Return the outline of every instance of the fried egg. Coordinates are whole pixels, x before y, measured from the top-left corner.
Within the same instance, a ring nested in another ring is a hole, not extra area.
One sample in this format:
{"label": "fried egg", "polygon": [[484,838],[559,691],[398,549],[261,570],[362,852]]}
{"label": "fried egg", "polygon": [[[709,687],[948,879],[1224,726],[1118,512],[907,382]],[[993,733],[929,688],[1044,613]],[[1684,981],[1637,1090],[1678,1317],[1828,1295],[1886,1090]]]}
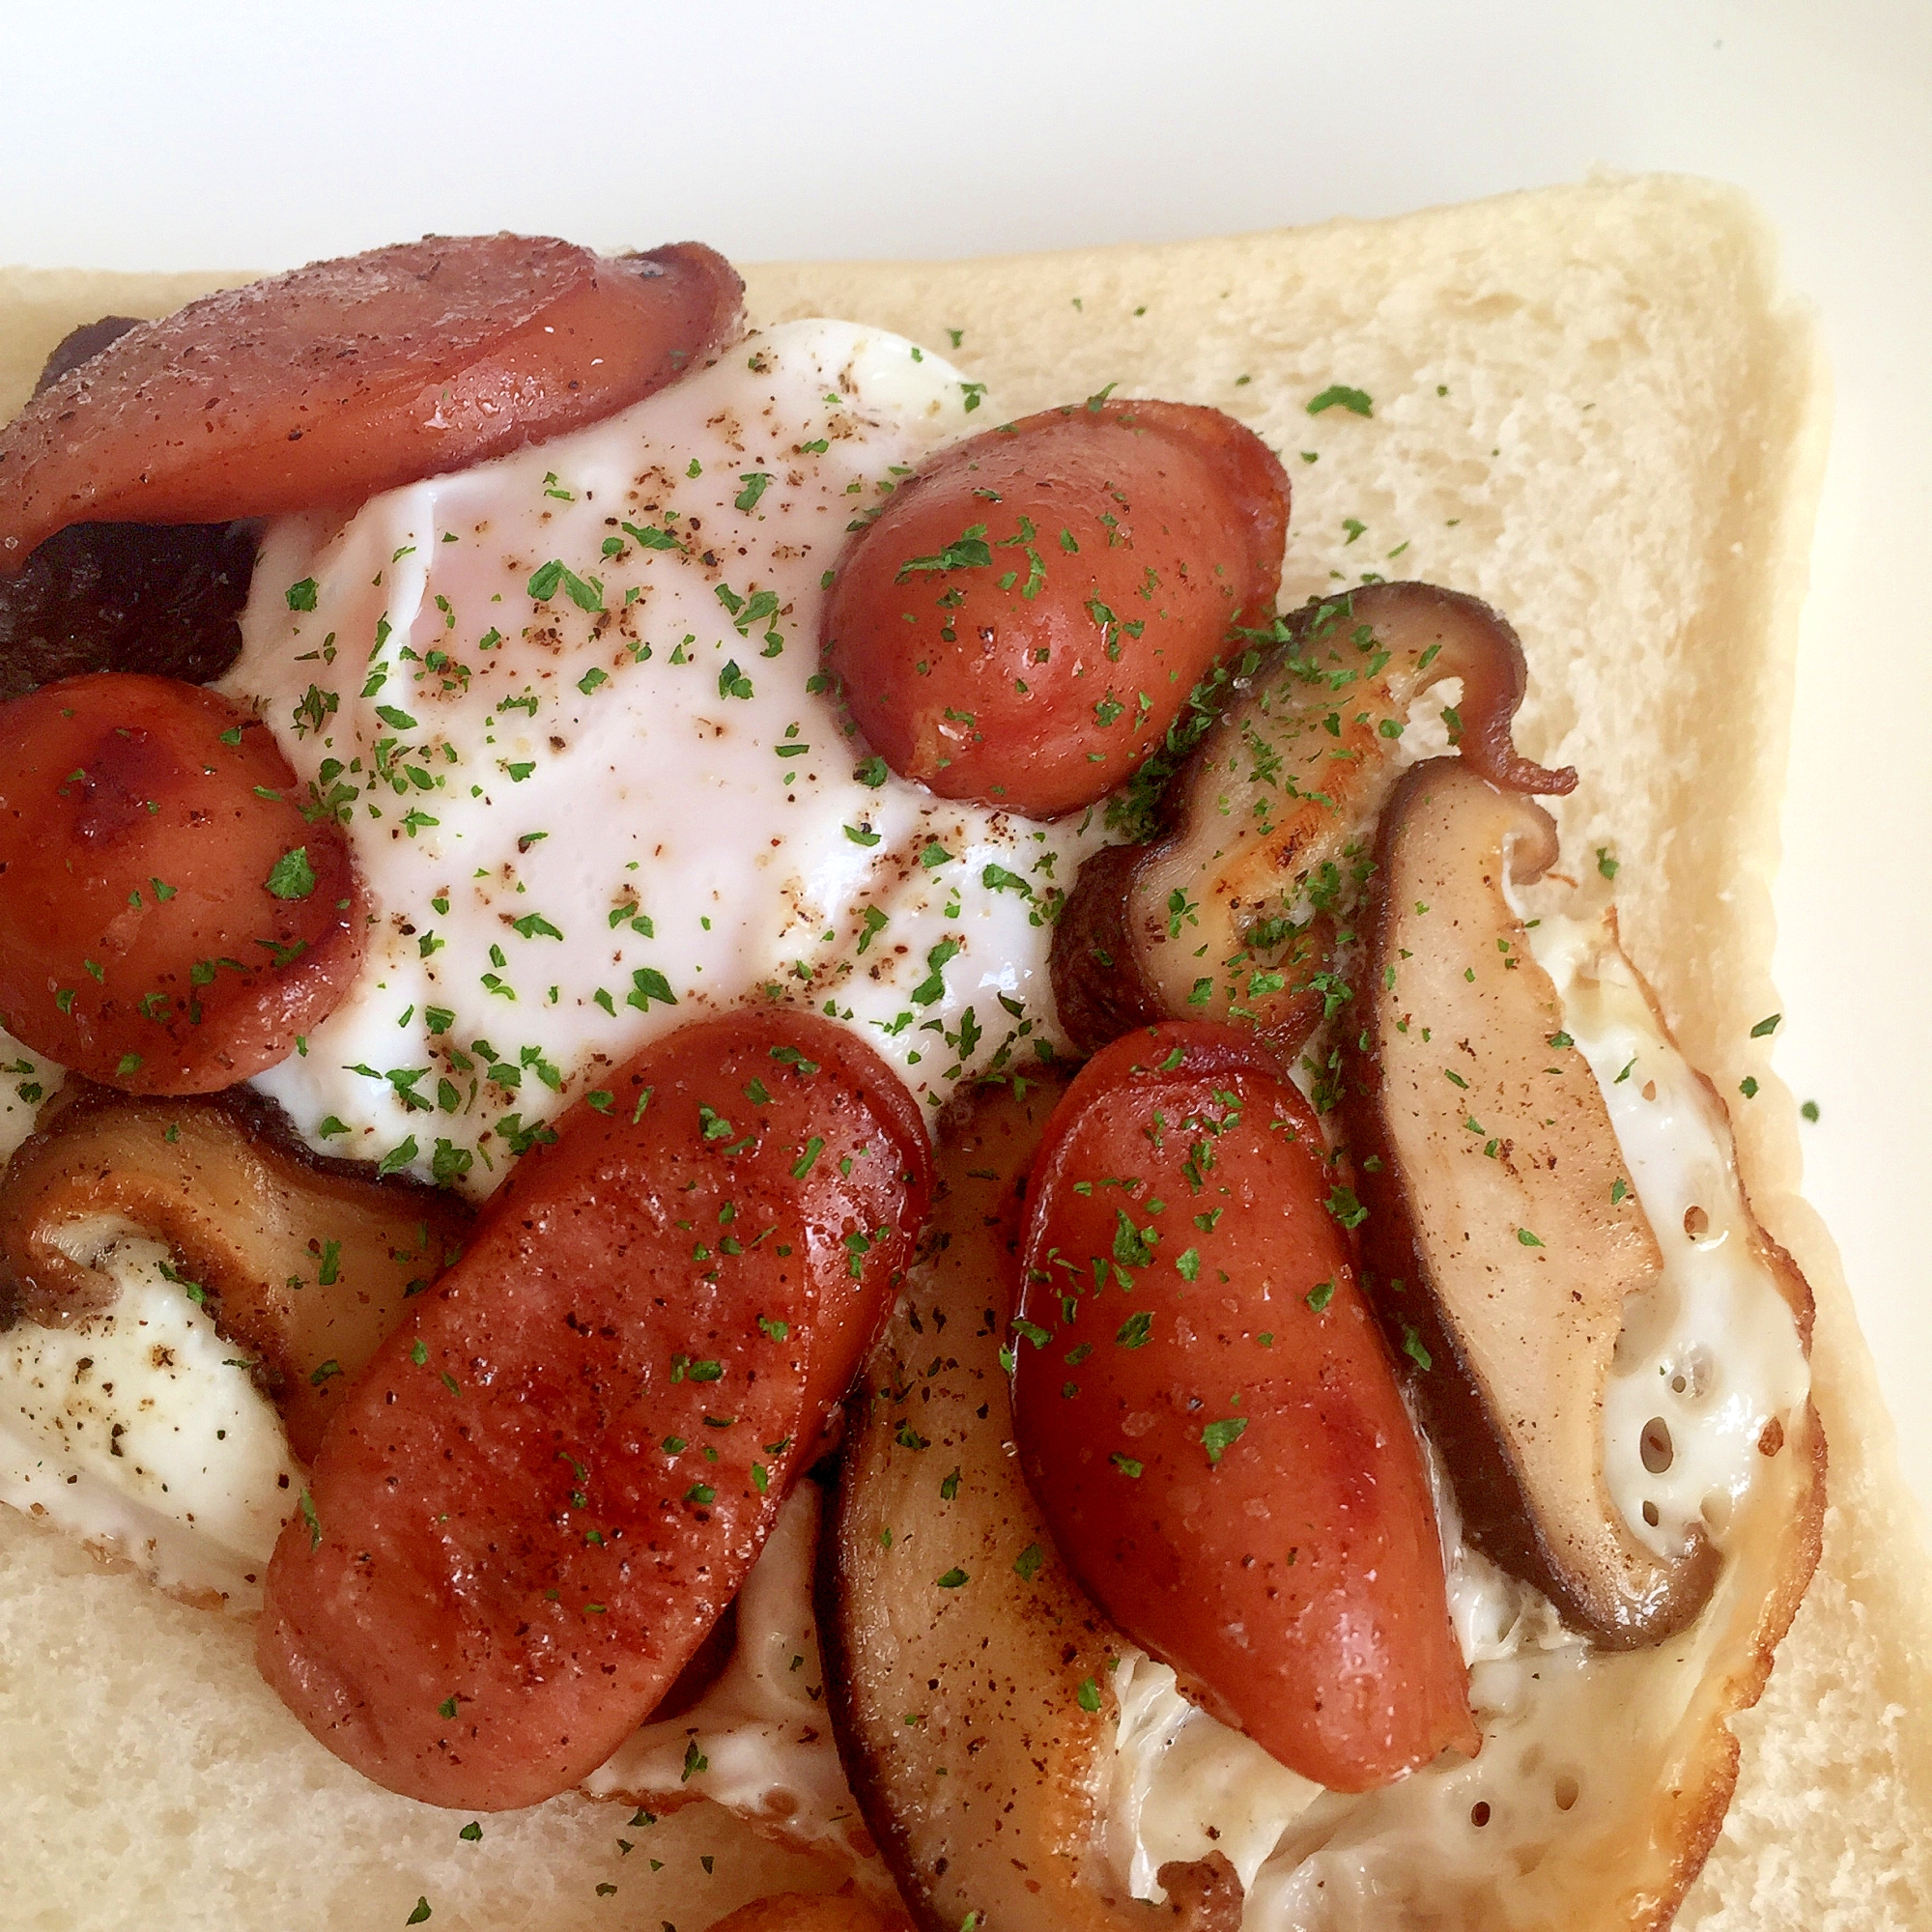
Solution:
{"label": "fried egg", "polygon": [[378,497],[347,519],[288,519],[266,536],[227,691],[265,717],[314,801],[347,829],[372,918],[361,975],[334,1013],[261,1081],[316,1147],[487,1194],[552,1119],[661,1032],[748,1000],[811,1008],[856,1029],[934,1115],[961,1082],[1050,1053],[1060,1041],[1045,978],[1053,914],[1098,832],[1092,815],[1049,825],[934,796],[895,777],[849,736],[818,666],[819,611],[840,549],[897,484],[941,444],[979,427],[980,388],[901,337],[818,320],[751,335],[708,368],[590,429]]}

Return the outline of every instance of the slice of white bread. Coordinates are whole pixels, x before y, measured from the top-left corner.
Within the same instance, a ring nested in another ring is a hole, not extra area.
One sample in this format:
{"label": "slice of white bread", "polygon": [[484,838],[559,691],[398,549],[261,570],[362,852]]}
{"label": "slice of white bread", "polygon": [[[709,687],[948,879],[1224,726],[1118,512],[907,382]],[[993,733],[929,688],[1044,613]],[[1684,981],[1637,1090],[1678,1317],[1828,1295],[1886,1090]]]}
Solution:
{"label": "slice of white bread", "polygon": [[[1657,177],[1549,190],[1397,219],[1165,247],[942,265],[818,265],[750,271],[753,320],[840,312],[905,331],[991,385],[988,422],[1103,387],[1213,403],[1248,420],[1284,454],[1296,489],[1284,602],[1378,571],[1451,583],[1496,604],[1522,633],[1532,677],[1519,740],[1531,755],[1577,765],[1583,781],[1564,810],[1565,839],[1617,849],[1626,943],[1658,990],[1684,1048],[1730,1096],[1748,1073],[1762,1090],[1733,1106],[1745,1176],[1762,1220],[1795,1254],[1817,1293],[1816,1397],[1833,1451],[1825,1558],[1758,1709],[1739,1720],[1745,1766],[1728,1824],[1679,1922],[1734,1927],[1915,1926],[1932,1893],[1932,1602],[1871,1372],[1829,1238],[1798,1196],[1795,1113],[1748,1028],[1772,1009],[1769,877],[1788,733],[1790,669],[1824,431],[1823,385],[1807,320],[1778,296],[1770,242],[1741,195],[1704,184]],[[386,1926],[428,1897],[435,1926],[701,1925],[754,1891],[827,1882],[704,1806],[631,1831],[628,1812],[565,1799],[459,1841],[461,1819],[376,1792],[313,1746],[254,1678],[242,1632],[174,1604],[11,1515],[0,1519],[0,1855],[13,1925]],[[15,405],[58,336],[100,312],[161,313],[206,282],[16,271],[0,276],[0,410]],[[1306,406],[1337,384],[1367,394],[1373,414]]]}

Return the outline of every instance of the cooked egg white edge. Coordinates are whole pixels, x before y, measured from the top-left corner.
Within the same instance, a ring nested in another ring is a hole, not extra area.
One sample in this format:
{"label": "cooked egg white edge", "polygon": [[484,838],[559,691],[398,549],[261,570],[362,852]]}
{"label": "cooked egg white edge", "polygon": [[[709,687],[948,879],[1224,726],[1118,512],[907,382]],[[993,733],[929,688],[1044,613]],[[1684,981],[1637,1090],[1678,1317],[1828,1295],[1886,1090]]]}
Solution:
{"label": "cooked egg white edge", "polygon": [[[1530,952],[1557,987],[1567,1030],[1598,1080],[1637,1197],[1664,1255],[1662,1278],[1631,1298],[1604,1403],[1605,1477],[1613,1501],[1634,1535],[1661,1557],[1681,1555],[1694,1527],[1722,1547],[1735,1510],[1762,1459],[1758,1445],[1768,1423],[1792,1416],[1809,1393],[1809,1371],[1793,1312],[1753,1242],[1750,1218],[1731,1154],[1730,1129],[1712,1092],[1668,1039],[1607,921],[1552,914],[1528,926]],[[1646,1430],[1660,1448],[1659,1426],[1667,1432],[1667,1466],[1652,1471],[1643,1460]]]}
{"label": "cooked egg white edge", "polygon": [[1158,1868],[1169,1861],[1195,1861],[1216,1849],[1228,1858],[1246,1889],[1292,1821],[1322,1795],[1322,1788],[1285,1768],[1247,1736],[1216,1721],[1180,1695],[1173,1668],[1128,1648],[1115,1668],[1113,1680],[1120,1709],[1115,1751],[1103,1794],[1102,1847],[1133,1896],[1164,1904],[1167,1895],[1157,1883]]}
{"label": "cooked egg white edge", "polygon": [[935,796],[863,763],[817,674],[822,586],[851,533],[935,447],[992,421],[955,371],[896,335],[815,320],[750,336],[711,366],[591,429],[373,498],[344,524],[290,518],[267,532],[242,622],[243,651],[223,688],[263,715],[305,785],[343,820],[373,915],[366,962],[345,1001],[290,1060],[259,1079],[314,1145],[488,1194],[531,1134],[653,1038],[700,1014],[751,1001],[830,1013],[880,1051],[932,1116],[960,1081],[1060,1043],[1046,977],[1051,907],[1101,833],[1092,814],[1051,826]]}
{"label": "cooked egg white edge", "polygon": [[[1279,1847],[1312,1813],[1317,1819],[1358,1801],[1340,1799],[1284,1767],[1245,1735],[1212,1718],[1180,1696],[1174,1670],[1128,1647],[1113,1678],[1121,1708],[1112,1756],[1102,1769],[1100,1838],[1103,1852],[1133,1897],[1166,1902],[1156,1872],[1168,1861],[1195,1861],[1217,1850],[1235,1866],[1250,1901],[1244,1925],[1275,1931],[1303,1921],[1264,1913],[1256,1902],[1276,1881],[1262,1875],[1282,1863]],[[1466,1541],[1444,1465],[1432,1443],[1421,1437],[1442,1542],[1450,1619],[1471,1678],[1471,1696],[1488,1738],[1492,1721],[1509,1719],[1513,1729],[1535,1723],[1537,1712],[1525,1690],[1550,1652],[1587,1656],[1583,1640],[1566,1630],[1542,1593],[1503,1573]],[[1407,1784],[1461,1775],[1461,1760],[1413,1774]],[[1440,1814],[1464,1823],[1461,1798]],[[1498,1760],[1489,1753],[1489,1776]]]}
{"label": "cooked egg white edge", "polygon": [[614,1797],[644,1805],[681,1792],[702,1794],[779,1832],[792,1844],[839,1853],[850,1860],[869,1889],[891,1896],[891,1881],[871,1845],[846,1781],[824,1705],[824,1673],[813,1605],[812,1577],[821,1507],[819,1486],[807,1479],[787,1496],[766,1544],[737,1598],[736,1645],[722,1674],[689,1712],[640,1728],[582,1788],[594,1797]]}
{"label": "cooked egg white edge", "polygon": [[[1450,1612],[1486,1741],[1478,1761],[1445,1760],[1363,1800],[1345,1800],[1294,1776],[1244,1737],[1181,1699],[1172,1671],[1132,1650],[1115,1678],[1121,1708],[1112,1760],[1103,1773],[1102,1847],[1133,1896],[1162,1901],[1158,1865],[1221,1850],[1240,1873],[1247,1896],[1242,1924],[1256,1932],[1349,1921],[1348,1911],[1374,1902],[1389,1873],[1432,1861],[1471,1875],[1589,1815],[1596,1799],[1577,1741],[1605,1726],[1603,1668],[1588,1645],[1564,1628],[1542,1594],[1504,1574],[1466,1542],[1441,1458],[1423,1438],[1444,1555]],[[1635,1535],[1662,1557],[1680,1554],[1694,1524],[1719,1546],[1758,1464],[1765,1424],[1791,1416],[1808,1395],[1809,1372],[1790,1307],[1754,1247],[1726,1122],[1711,1092],[1667,1037],[1605,918],[1548,912],[1527,926],[1531,952],[1557,987],[1565,1026],[1598,1080],[1635,1192],[1663,1250],[1664,1272],[1629,1309],[1605,1404],[1605,1472],[1613,1502]],[[1670,1465],[1655,1473],[1644,1465],[1643,1435],[1660,1419],[1670,1433]]]}

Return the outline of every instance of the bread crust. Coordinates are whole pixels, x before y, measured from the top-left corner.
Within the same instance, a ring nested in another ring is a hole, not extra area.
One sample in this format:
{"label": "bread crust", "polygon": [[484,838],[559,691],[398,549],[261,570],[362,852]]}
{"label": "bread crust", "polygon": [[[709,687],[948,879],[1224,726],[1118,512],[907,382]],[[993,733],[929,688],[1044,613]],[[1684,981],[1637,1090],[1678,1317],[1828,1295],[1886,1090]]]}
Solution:
{"label": "bread crust", "polygon": [[[1523,749],[1585,775],[1559,815],[1572,849],[1617,845],[1627,941],[1689,1055],[1728,1094],[1749,1073],[1761,1090],[1737,1120],[1741,1171],[1766,1229],[1797,1259],[1818,1300],[1814,1399],[1833,1446],[1833,1491],[1818,1577],[1769,1676],[1761,1653],[1745,1667],[1765,1696],[1735,1727],[1747,1744],[1735,1800],[1677,1922],[1707,1928],[1913,1925],[1932,1892],[1932,1585],[1830,1237],[1798,1195],[1796,1116],[1747,1028],[1771,1009],[1769,881],[1796,633],[1824,435],[1824,391],[1810,322],[1777,295],[1769,239],[1740,195],[1703,183],[1648,178],[1589,184],[1402,218],[1214,242],[960,264],[781,266],[747,272],[753,321],[840,311],[914,335],[990,385],[996,410],[1010,415],[1119,384],[1229,408],[1282,450],[1297,489],[1284,604],[1385,564],[1467,590],[1508,611],[1531,658]],[[0,1521],[0,1846],[23,1918],[103,1928],[166,1910],[209,1927],[401,1922],[418,1893],[433,1894],[440,1923],[561,1928],[582,1922],[601,1882],[645,1915],[700,1925],[740,1898],[826,1882],[714,1810],[692,1806],[651,1828],[654,1878],[614,1846],[631,1813],[567,1797],[458,1843],[459,1818],[371,1794],[298,1733],[248,1669],[243,1640],[11,1514]],[[74,324],[105,312],[158,314],[229,276],[161,278],[0,271],[0,408],[23,398],[45,352]],[[1306,404],[1338,382],[1375,396],[1372,418]],[[1701,1836],[1717,1815],[1707,1800],[1683,1833]]]}

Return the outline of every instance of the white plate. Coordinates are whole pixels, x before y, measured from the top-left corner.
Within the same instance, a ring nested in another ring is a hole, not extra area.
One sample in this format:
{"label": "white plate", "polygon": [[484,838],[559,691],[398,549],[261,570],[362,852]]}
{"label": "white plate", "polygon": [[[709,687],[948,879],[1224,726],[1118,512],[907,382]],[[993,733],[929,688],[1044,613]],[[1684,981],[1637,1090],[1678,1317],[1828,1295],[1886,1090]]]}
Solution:
{"label": "white plate", "polygon": [[1837,1235],[1919,1497],[1932,1503],[1932,1329],[1924,1319],[1927,1176],[1932,1174],[1932,1034],[1923,1012],[1932,939],[1931,622],[1914,579],[1932,534],[1932,364],[1922,339],[1932,295],[1932,7],[1909,0],[1606,0],[1218,5],[859,4],[340,6],[293,12],[234,0],[188,9],[71,3],[10,17],[10,95],[0,132],[0,260],[125,268],[272,267],[433,230],[518,227],[610,242],[696,234],[740,257],[941,254],[1207,234],[1413,207],[1577,177],[1594,165],[1688,170],[1745,184],[1784,233],[1789,281],[1819,303],[1838,385],[1836,426],[1804,637],[1780,908],[1778,1070],[1822,1115],[1806,1132],[1808,1191]]}

